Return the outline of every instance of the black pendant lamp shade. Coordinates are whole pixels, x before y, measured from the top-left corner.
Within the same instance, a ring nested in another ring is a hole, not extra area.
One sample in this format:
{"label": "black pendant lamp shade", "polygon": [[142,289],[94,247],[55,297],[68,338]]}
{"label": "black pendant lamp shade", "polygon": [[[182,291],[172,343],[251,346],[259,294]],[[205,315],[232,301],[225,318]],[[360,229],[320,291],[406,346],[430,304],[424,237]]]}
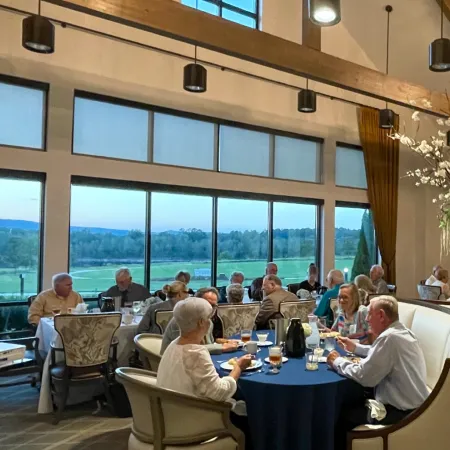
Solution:
{"label": "black pendant lamp shade", "polygon": [[298,94],[298,111],[305,113],[312,113],[316,112],[316,94],[314,91],[307,89],[301,89]]}
{"label": "black pendant lamp shade", "polygon": [[443,72],[450,71],[450,39],[442,38],[437,39],[430,44],[429,51],[429,70],[436,72]]}
{"label": "black pendant lamp shade", "polygon": [[23,19],[22,30],[22,44],[25,49],[38,53],[49,54],[54,53],[55,43],[55,28],[51,21],[39,15],[33,15]]}
{"label": "black pendant lamp shade", "polygon": [[387,109],[380,110],[379,113],[379,127],[383,129],[389,129],[393,128],[394,124],[395,114],[392,110],[385,108]]}
{"label": "black pendant lamp shade", "polygon": [[309,0],[309,19],[315,24],[322,27],[332,26],[338,24],[341,20],[341,11],[340,0]]}
{"label": "black pendant lamp shade", "polygon": [[207,89],[207,71],[203,66],[196,63],[192,63],[184,66],[184,90],[195,93],[204,93]]}

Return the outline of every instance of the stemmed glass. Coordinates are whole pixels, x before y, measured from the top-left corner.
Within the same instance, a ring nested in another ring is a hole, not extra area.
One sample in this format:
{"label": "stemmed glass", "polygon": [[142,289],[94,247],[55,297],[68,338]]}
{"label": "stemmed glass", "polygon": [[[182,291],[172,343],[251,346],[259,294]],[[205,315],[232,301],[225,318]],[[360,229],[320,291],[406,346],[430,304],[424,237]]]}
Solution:
{"label": "stemmed glass", "polygon": [[134,314],[135,315],[136,315],[140,312],[141,308],[141,302],[139,301],[134,301],[132,305],[132,310]]}
{"label": "stemmed glass", "polygon": [[281,347],[277,346],[272,346],[274,347],[269,348],[269,361],[272,367],[273,368],[269,372],[273,374],[277,374],[280,372],[279,369],[281,367],[282,361],[282,351]]}

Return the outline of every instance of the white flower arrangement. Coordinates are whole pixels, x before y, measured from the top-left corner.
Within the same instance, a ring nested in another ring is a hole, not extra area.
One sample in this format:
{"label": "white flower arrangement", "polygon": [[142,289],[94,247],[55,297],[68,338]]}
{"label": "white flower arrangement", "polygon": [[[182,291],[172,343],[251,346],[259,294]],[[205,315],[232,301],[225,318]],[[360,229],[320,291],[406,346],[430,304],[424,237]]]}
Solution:
{"label": "white flower arrangement", "polygon": [[303,328],[304,332],[305,338],[310,336],[312,334],[312,330],[310,325],[308,324],[310,323],[302,323]]}
{"label": "white flower arrangement", "polygon": [[[447,132],[450,127],[450,117],[445,119],[440,118],[435,121],[440,128],[437,132],[437,136],[432,136],[427,140],[418,140],[396,131],[388,136],[394,140],[399,140],[401,144],[406,146],[423,158],[426,164],[425,167],[406,172],[406,176],[415,179],[415,186],[427,185],[435,187],[443,191],[433,199],[433,203],[437,203],[439,207],[439,212],[438,217],[440,221],[440,226],[442,230],[441,249],[446,254],[450,254],[450,148],[446,143]],[[420,128],[420,111],[414,111],[411,117],[416,126],[416,137]],[[432,107],[431,101],[426,100],[422,100],[422,106],[428,109]],[[418,103],[412,100],[410,104],[414,106]],[[449,112],[450,110],[450,99],[447,97],[449,101]],[[448,128],[445,131],[441,128]]]}

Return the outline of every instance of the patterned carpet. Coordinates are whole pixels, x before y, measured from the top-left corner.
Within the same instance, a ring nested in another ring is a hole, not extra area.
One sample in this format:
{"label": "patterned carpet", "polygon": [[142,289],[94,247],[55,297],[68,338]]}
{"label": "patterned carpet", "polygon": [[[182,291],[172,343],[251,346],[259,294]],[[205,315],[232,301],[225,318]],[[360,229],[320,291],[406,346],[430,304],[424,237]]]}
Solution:
{"label": "patterned carpet", "polygon": [[39,391],[35,388],[31,388],[28,384],[14,387],[0,387],[0,450],[85,450],[126,450],[130,429],[131,419],[114,418],[106,410],[102,410],[100,415],[92,416],[97,406],[94,402],[73,407],[68,407],[64,414],[63,420],[57,425],[52,425],[52,415],[38,415],[37,410]]}

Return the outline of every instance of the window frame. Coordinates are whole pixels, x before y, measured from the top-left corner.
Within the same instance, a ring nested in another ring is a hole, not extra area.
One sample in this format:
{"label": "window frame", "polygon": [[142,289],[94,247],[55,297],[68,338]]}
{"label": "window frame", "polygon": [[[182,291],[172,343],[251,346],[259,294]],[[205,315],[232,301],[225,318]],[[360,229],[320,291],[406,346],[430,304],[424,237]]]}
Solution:
{"label": "window frame", "polygon": [[[315,259],[320,268],[321,258],[322,210],[325,201],[320,198],[312,198],[294,197],[272,194],[261,194],[249,192],[240,192],[225,190],[170,185],[132,181],[115,180],[72,175],[71,180],[71,186],[73,185],[134,190],[146,190],[148,200],[147,204],[146,241],[146,247],[144,267],[146,272],[145,281],[145,286],[150,289],[151,242],[151,196],[152,192],[206,196],[212,197],[211,262],[211,283],[214,287],[217,283],[217,274],[218,198],[222,197],[234,199],[267,201],[269,205],[268,210],[268,248],[267,263],[273,260],[273,202],[315,205],[317,213],[316,222],[316,252]],[[70,223],[68,230],[69,246],[68,265],[70,262]]]}
{"label": "window frame", "polygon": [[0,143],[0,147],[19,149],[24,149],[43,152],[47,151],[47,135],[48,111],[49,109],[48,104],[48,100],[50,87],[49,83],[28,79],[13,76],[4,74],[0,74],[0,84],[5,84],[37,90],[43,92],[42,117],[42,137],[41,148],[23,146]]}
{"label": "window frame", "polygon": [[[45,199],[46,177],[46,173],[13,170],[0,168],[0,178],[7,179],[18,180],[37,181],[41,183],[41,194],[39,216],[39,223],[40,227],[39,232],[38,262],[37,277],[37,294],[42,291],[43,281],[44,251],[45,223]],[[28,300],[24,301],[16,302],[0,302],[0,308],[12,306],[24,306],[28,305]]]}

